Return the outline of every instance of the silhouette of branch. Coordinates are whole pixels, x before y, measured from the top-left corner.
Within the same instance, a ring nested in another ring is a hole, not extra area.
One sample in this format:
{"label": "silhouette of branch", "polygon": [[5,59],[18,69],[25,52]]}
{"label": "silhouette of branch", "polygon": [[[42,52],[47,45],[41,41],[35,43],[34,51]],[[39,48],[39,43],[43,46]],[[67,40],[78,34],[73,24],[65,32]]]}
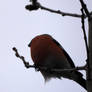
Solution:
{"label": "silhouette of branch", "polygon": [[30,3],[31,1],[33,5],[36,5],[37,1],[38,0],[30,0]]}
{"label": "silhouette of branch", "polygon": [[68,16],[80,18],[81,16],[82,15],[70,13],[63,12],[59,10],[55,10],[45,7],[41,5],[40,6],[41,10],[42,9],[50,12],[59,14],[63,16]]}
{"label": "silhouette of branch", "polygon": [[[50,12],[59,14],[63,16],[69,16],[79,18],[81,18],[82,15],[73,13],[67,13],[59,10],[55,10],[45,7],[40,4],[39,3],[40,6],[38,7],[42,9]],[[92,12],[89,13],[88,11],[88,15],[86,15],[84,13],[84,18],[85,18],[89,15],[92,15]]]}
{"label": "silhouette of branch", "polygon": [[[74,17],[81,18],[81,15],[77,14],[69,13],[63,12],[59,10],[54,10],[43,6],[39,3],[35,4],[35,6],[31,4],[30,5],[26,5],[25,8],[30,11],[37,10],[40,8],[40,9],[48,11],[54,13],[59,14],[63,16],[69,16]],[[85,17],[86,17],[86,16],[85,15]]]}
{"label": "silhouette of branch", "polygon": [[88,10],[86,5],[83,0],[80,0],[81,5],[85,12],[88,18],[89,20],[90,18],[90,14]]}
{"label": "silhouette of branch", "polygon": [[30,65],[29,62],[25,61],[25,58],[22,56],[20,56],[16,48],[15,47],[11,48],[13,49],[14,52],[15,50],[15,56],[21,59],[23,62],[26,68],[34,67],[34,65]]}
{"label": "silhouette of branch", "polygon": [[[86,61],[88,70],[89,68],[89,63],[88,65],[89,61],[89,48],[87,42],[87,38],[86,34],[85,27],[84,14],[85,16],[84,12],[85,12],[88,18],[89,21],[90,17],[89,12],[88,10],[85,3],[84,4],[83,0],[80,0],[82,8],[81,10],[82,14],[81,18],[82,28],[84,36],[85,45],[87,54],[87,58]],[[90,75],[89,74],[91,73],[87,73],[87,78],[88,80]]]}
{"label": "silhouette of branch", "polygon": [[19,55],[19,54],[16,48],[14,47],[13,46],[13,50],[15,53],[16,57],[20,58],[23,62],[23,64],[24,64],[26,68],[35,68],[37,71],[42,70],[47,71],[48,70],[52,72],[64,72],[71,71],[82,70],[86,70],[87,68],[86,64],[85,66],[77,67],[70,69],[49,69],[46,67],[40,66],[30,65],[29,62],[27,62],[23,56]]}
{"label": "silhouette of branch", "polygon": [[88,61],[89,54],[89,50],[87,42],[87,38],[85,29],[85,25],[84,16],[85,16],[83,8],[81,10],[82,14],[81,18],[82,28],[84,36],[85,43],[87,55],[87,60],[85,61]]}
{"label": "silhouette of branch", "polygon": [[92,12],[90,12],[90,17],[92,14]]}
{"label": "silhouette of branch", "polygon": [[[38,0],[32,0],[32,4],[28,5],[27,4],[25,8],[30,11],[34,10],[38,10],[40,7],[40,9],[48,11],[54,13],[59,14],[63,16],[71,16],[72,17],[81,18],[82,15],[73,13],[68,13],[58,10],[54,10],[43,6],[38,2],[36,1]],[[84,15],[84,19],[85,18],[88,16]],[[92,15],[92,11],[91,13],[88,14],[91,15]]]}

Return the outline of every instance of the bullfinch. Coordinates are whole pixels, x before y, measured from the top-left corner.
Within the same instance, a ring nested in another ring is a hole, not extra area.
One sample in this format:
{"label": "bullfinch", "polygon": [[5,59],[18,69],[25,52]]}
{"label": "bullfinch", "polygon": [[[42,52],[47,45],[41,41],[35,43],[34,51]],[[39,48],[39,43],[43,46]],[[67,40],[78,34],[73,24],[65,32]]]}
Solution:
{"label": "bullfinch", "polygon": [[86,81],[83,77],[83,76],[80,72],[76,70],[77,71],[61,71],[63,72],[48,71],[51,69],[68,69],[75,68],[75,66],[72,60],[68,54],[60,44],[51,36],[47,34],[41,34],[43,35],[39,35],[32,39],[28,46],[30,47],[31,55],[33,61],[35,66],[46,67],[47,67],[47,70],[40,70],[40,71],[43,76],[45,80],[46,81],[50,80],[52,78],[58,78],[60,79],[61,77],[71,79],[69,80],[73,80],[79,84],[84,88],[86,89]]}

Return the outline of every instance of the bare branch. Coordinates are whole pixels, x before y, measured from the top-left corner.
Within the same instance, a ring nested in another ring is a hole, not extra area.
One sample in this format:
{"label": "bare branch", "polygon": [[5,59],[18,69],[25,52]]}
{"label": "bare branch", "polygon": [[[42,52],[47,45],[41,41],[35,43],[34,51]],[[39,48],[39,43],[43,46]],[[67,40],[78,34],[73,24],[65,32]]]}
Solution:
{"label": "bare branch", "polygon": [[11,48],[14,49],[12,50],[16,52],[15,53],[16,57],[20,58],[23,62],[26,68],[34,67],[34,65],[30,65],[29,62],[26,62],[24,57],[19,55],[19,54],[16,48],[15,47]]}
{"label": "bare branch", "polygon": [[81,16],[82,15],[70,13],[66,13],[59,10],[55,10],[45,7],[41,5],[40,6],[41,10],[42,9],[50,12],[59,14],[63,16],[68,16],[80,18]]}
{"label": "bare branch", "polygon": [[39,2],[38,4],[37,0],[31,0],[29,1],[33,3],[29,5],[26,5],[25,8],[30,11],[37,10],[39,9]]}
{"label": "bare branch", "polygon": [[[81,14],[69,13],[64,12],[59,10],[54,10],[43,6],[38,2],[36,1],[38,0],[31,0],[32,2],[32,4],[28,5],[27,4],[25,8],[30,11],[37,10],[40,8],[40,9],[48,11],[52,13],[61,14],[59,15],[65,16],[69,16],[79,18],[81,18],[82,15]],[[84,19],[85,18],[88,16],[84,15]],[[91,13],[88,14],[91,15],[92,15],[92,11]]]}
{"label": "bare branch", "polygon": [[[79,18],[81,18],[82,15],[81,14],[69,13],[64,12],[59,10],[55,10],[45,7],[40,4],[38,5],[40,5],[39,8],[40,8],[47,11],[54,13],[59,14],[63,16],[69,16]],[[84,18],[86,18],[88,16],[84,14]],[[90,12],[89,15],[92,15],[92,12]]]}
{"label": "bare branch", "polygon": [[[87,58],[86,62],[89,70],[89,63],[88,65],[89,61],[89,48],[87,42],[87,38],[86,34],[85,27],[84,14],[85,16],[84,12],[84,10],[89,20],[90,18],[89,12],[86,6],[86,4],[84,4],[83,0],[80,0],[82,7],[81,11],[82,13],[81,21],[82,23],[82,28],[84,36],[85,46],[86,46]],[[91,73],[87,73],[87,79],[91,79],[89,77],[90,75],[89,74]]]}
{"label": "bare branch", "polygon": [[90,13],[90,17],[92,14],[92,10]]}
{"label": "bare branch", "polygon": [[40,66],[30,65],[29,62],[26,62],[24,57],[20,55],[19,54],[16,48],[14,47],[13,46],[13,50],[15,53],[16,57],[20,58],[23,62],[26,68],[34,68],[39,71],[40,70],[48,71],[46,70],[48,70],[52,72],[64,72],[71,71],[82,70],[86,70],[87,68],[86,64],[85,66],[77,67],[69,69],[49,69],[46,67]]}
{"label": "bare branch", "polygon": [[51,71],[60,72],[72,71],[81,70],[86,70],[87,68],[86,64],[85,66],[82,66],[69,69],[51,69]]}
{"label": "bare branch", "polygon": [[31,0],[33,5],[36,5],[37,1],[38,0]]}
{"label": "bare branch", "polygon": [[88,18],[89,20],[90,18],[90,14],[88,10],[86,5],[83,0],[80,0],[81,5],[85,12]]}
{"label": "bare branch", "polygon": [[89,50],[87,42],[87,38],[85,29],[85,25],[84,16],[85,16],[83,8],[81,10],[82,14],[81,18],[82,26],[84,37],[86,49],[87,55],[87,62],[88,60],[89,54]]}

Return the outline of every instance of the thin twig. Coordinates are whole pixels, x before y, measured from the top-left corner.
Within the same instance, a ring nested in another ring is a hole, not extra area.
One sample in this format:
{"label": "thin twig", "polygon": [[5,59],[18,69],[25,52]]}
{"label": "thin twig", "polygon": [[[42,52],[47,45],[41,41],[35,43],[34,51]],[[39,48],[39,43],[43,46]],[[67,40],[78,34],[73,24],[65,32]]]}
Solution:
{"label": "thin twig", "polygon": [[30,3],[31,1],[33,5],[36,5],[37,1],[38,0],[30,0]]}
{"label": "thin twig", "polygon": [[[81,1],[82,9],[81,8],[82,15],[81,19],[82,25],[82,29],[83,31],[85,44],[87,55],[86,64],[87,62],[87,70],[89,67],[89,63],[88,65],[89,61],[89,48],[87,43],[87,39],[85,27],[85,22],[84,18],[85,20],[84,15],[85,15],[84,12],[84,10],[89,20],[90,17],[89,12],[86,6],[86,4],[84,4],[83,0],[79,0]],[[91,73],[87,73],[87,79],[91,79],[89,77],[90,75],[89,74]]]}
{"label": "thin twig", "polygon": [[[42,70],[47,71],[49,69],[46,67],[40,66],[30,65],[29,62],[26,62],[24,57],[20,55],[19,54],[16,48],[14,47],[13,46],[13,50],[15,53],[16,57],[20,58],[23,62],[26,68],[34,68],[39,71],[40,70]],[[51,69],[48,71],[54,72],[64,72],[71,71],[82,70],[86,70],[86,65],[84,66],[82,66],[69,69]]]}
{"label": "thin twig", "polygon": [[[61,14],[59,15],[65,16],[69,16],[79,18],[81,18],[82,15],[81,14],[69,13],[64,12],[59,10],[54,10],[41,5],[38,1],[37,3],[37,0],[30,0],[32,1],[29,1],[33,3],[29,5],[27,5],[26,9],[30,11],[37,10],[40,8],[40,9],[48,11],[52,13]],[[88,15],[84,15],[84,18],[88,17],[86,16]],[[88,14],[91,15],[92,15],[92,11],[91,13]],[[27,7],[28,7],[28,8],[27,9]]]}
{"label": "thin twig", "polygon": [[54,10],[43,6],[38,2],[36,1],[38,0],[31,0],[29,1],[33,3],[29,5],[26,5],[30,7],[31,8],[25,8],[28,9],[30,11],[34,10],[36,9],[31,9],[32,6],[36,7],[34,6],[39,5],[39,7],[40,9],[48,11],[54,13],[59,14],[63,16],[70,16],[74,17],[81,18],[81,15],[77,14],[70,13],[66,13],[59,10]]}
{"label": "thin twig", "polygon": [[23,62],[26,68],[34,67],[34,65],[30,65],[29,62],[27,62],[23,56],[20,56],[16,48],[15,47],[11,48],[14,49],[12,50],[16,52],[15,53],[16,57],[20,58]]}
{"label": "thin twig", "polygon": [[87,42],[87,38],[86,34],[85,27],[84,14],[85,16],[83,9],[84,8],[81,9],[82,15],[81,19],[82,25],[82,26],[84,37],[85,44],[87,53],[87,61],[89,56],[88,53],[89,55],[89,50]]}
{"label": "thin twig", "polygon": [[89,20],[90,18],[90,14],[88,10],[86,5],[83,0],[80,0],[81,5],[85,12],[88,18]]}
{"label": "thin twig", "polygon": [[[40,8],[47,11],[54,13],[59,14],[63,16],[69,16],[79,18],[81,18],[82,15],[81,14],[69,13],[64,12],[59,10],[55,10],[45,7],[40,4],[39,3],[39,8]],[[84,13],[84,18],[85,18],[89,15],[92,15],[92,12],[89,13],[88,11],[88,15],[86,15]]]}
{"label": "thin twig", "polygon": [[82,15],[70,13],[63,12],[59,10],[55,10],[45,7],[41,5],[40,6],[41,10],[42,9],[50,12],[59,14],[63,16],[68,16],[80,18],[81,16]]}
{"label": "thin twig", "polygon": [[66,72],[73,71],[82,70],[86,70],[87,68],[87,66],[85,65],[83,66],[78,67],[67,69],[58,69],[52,68],[54,69],[49,69],[46,67],[39,66],[38,65],[37,70],[42,70],[47,71],[48,70],[52,72]]}

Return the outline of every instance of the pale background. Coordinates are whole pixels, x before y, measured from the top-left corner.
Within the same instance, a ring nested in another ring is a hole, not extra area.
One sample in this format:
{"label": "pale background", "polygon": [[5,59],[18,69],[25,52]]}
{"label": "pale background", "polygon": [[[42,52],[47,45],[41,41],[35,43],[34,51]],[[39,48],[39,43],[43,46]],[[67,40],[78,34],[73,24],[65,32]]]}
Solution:
{"label": "pale background", "polygon": [[[16,58],[13,51],[12,52],[12,47],[16,46],[18,50],[21,55],[25,56],[25,60],[30,61],[30,64],[33,64],[31,59],[30,56],[30,50],[27,45],[31,40],[31,39],[37,35],[45,33],[52,35],[56,40],[58,40],[69,54],[73,60],[76,65],[77,66],[81,66],[85,64],[86,56],[85,46],[81,27],[81,23],[80,19],[71,17],[62,17],[61,15],[55,14],[42,10],[34,11],[30,12],[25,9],[25,5],[29,3],[27,0],[2,0],[0,3],[0,92],[86,92],[81,86],[74,82],[70,80],[62,78],[62,80],[57,79],[53,79],[49,82],[45,84],[42,76],[39,72],[35,72],[35,70],[33,69],[26,69],[20,59]],[[65,12],[76,13],[81,13],[80,10],[80,5],[79,0],[39,0],[39,2],[43,5],[53,9],[59,9]],[[86,3],[90,11],[91,9],[92,11],[92,0],[85,0]],[[86,29],[88,29],[87,24],[86,22]],[[84,78],[85,76],[85,72],[83,72],[84,74]]]}

